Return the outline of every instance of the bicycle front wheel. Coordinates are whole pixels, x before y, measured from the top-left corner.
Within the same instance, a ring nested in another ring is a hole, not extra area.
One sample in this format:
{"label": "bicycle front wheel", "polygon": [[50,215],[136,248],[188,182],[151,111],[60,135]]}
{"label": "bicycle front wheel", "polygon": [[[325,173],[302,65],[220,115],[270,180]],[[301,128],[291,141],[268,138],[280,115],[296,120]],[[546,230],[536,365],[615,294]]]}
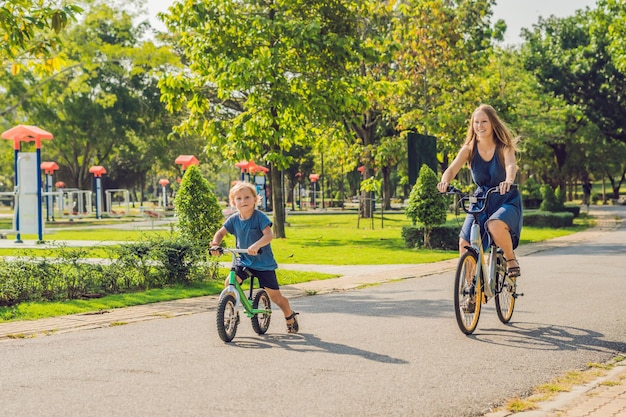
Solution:
{"label": "bicycle front wheel", "polygon": [[271,314],[271,302],[269,296],[265,290],[261,289],[255,295],[252,305],[253,309],[259,309],[266,310],[266,313],[262,313],[256,314],[251,317],[252,326],[255,332],[260,335],[265,334],[268,329],[270,324]]}
{"label": "bicycle front wheel", "polygon": [[496,293],[495,302],[497,314],[500,321],[505,324],[509,322],[513,314],[516,297],[516,284],[514,279],[510,279],[506,274],[506,262],[504,258],[501,254],[498,254],[496,261]]}
{"label": "bicycle front wheel", "polygon": [[481,310],[481,306],[483,298],[483,281],[482,276],[477,278],[477,255],[470,251],[466,251],[460,258],[455,276],[454,303],[457,324],[462,332],[468,335],[474,332],[477,326]]}
{"label": "bicycle front wheel", "polygon": [[230,342],[235,336],[239,322],[239,318],[236,307],[236,301],[234,296],[230,293],[224,295],[220,300],[218,305],[216,323],[219,337],[225,342]]}

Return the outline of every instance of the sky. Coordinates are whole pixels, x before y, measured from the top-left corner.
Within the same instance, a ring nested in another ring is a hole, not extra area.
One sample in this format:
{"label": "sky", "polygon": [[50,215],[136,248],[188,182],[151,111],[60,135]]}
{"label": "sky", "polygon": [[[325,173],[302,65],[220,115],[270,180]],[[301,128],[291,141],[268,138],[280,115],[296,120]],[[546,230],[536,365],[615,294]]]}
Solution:
{"label": "sky", "polygon": [[[559,17],[565,17],[573,15],[575,11],[586,7],[595,8],[596,0],[498,0],[494,10],[493,22],[499,19],[503,19],[507,24],[507,30],[504,41],[504,45],[514,45],[522,42],[520,34],[521,28],[531,28],[537,21],[540,16],[546,18],[552,15]],[[149,11],[151,23],[160,30],[164,30],[164,25],[156,19],[157,12],[164,12],[173,2],[173,0],[147,0],[147,7]]]}

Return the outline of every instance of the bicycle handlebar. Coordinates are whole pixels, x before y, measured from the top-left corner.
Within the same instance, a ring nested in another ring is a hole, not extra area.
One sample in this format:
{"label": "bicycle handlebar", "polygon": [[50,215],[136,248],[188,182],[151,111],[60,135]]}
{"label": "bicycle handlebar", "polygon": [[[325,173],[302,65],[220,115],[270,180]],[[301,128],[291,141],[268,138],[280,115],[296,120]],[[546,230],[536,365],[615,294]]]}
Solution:
{"label": "bicycle handlebar", "polygon": [[[231,248],[226,248],[220,247],[216,249],[220,254],[221,255],[225,253],[238,254],[247,254],[247,249]],[[263,250],[259,248],[258,254],[261,254]]]}
{"label": "bicycle handlebar", "polygon": [[[459,204],[462,209],[465,213],[470,214],[476,215],[481,213],[485,211],[487,207],[487,203],[491,194],[495,192],[499,192],[500,190],[499,185],[488,189],[484,196],[474,196],[464,192],[452,186],[448,186],[445,194],[455,195],[455,194],[460,196]],[[483,202],[482,207],[478,209],[472,210],[467,206],[468,202],[472,204],[475,204],[479,202]],[[510,191],[518,188],[517,184],[511,184]]]}

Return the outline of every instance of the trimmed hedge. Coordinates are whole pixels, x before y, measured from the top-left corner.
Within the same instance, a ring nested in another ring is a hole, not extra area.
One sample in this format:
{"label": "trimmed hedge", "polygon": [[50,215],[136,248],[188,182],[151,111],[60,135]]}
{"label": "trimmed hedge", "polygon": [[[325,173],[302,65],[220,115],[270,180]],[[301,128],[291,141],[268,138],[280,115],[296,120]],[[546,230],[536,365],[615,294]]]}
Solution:
{"label": "trimmed hedge", "polygon": [[525,212],[523,221],[525,226],[545,227],[556,228],[569,227],[573,225],[574,213],[567,211],[557,212],[533,211],[531,212]]}
{"label": "trimmed hedge", "polygon": [[[433,226],[430,237],[430,249],[454,250],[458,250],[459,234],[459,227],[443,225],[441,226]],[[405,241],[407,247],[412,248],[424,248],[424,231],[423,226],[406,226],[402,228],[402,236]]]}

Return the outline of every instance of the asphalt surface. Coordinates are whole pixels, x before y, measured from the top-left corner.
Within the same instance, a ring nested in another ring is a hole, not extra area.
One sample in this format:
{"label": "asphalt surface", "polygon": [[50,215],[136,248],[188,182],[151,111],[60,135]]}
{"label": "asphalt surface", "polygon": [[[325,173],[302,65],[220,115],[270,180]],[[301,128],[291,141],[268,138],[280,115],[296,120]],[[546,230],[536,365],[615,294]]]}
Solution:
{"label": "asphalt surface", "polygon": [[[194,316],[215,309],[216,296],[191,299],[107,311],[96,314],[74,315],[34,321],[4,323],[0,324],[0,350],[25,338],[77,333],[85,330],[114,328],[120,324],[152,322],[160,318]],[[412,282],[412,278],[426,277],[452,271],[456,265],[455,260],[435,264],[415,265],[398,265],[350,267],[325,267],[317,265],[280,265],[281,268],[293,268],[345,274],[340,278],[282,287],[283,293],[292,300],[314,294],[338,294],[347,292],[352,296],[368,293],[364,289],[383,283]],[[626,416],[626,364],[622,362],[606,373],[588,384],[574,387],[571,391],[557,395],[554,399],[539,404],[538,409],[515,414],[521,416],[565,417],[582,416]],[[626,216],[626,207],[611,206],[594,208],[591,213],[599,218],[599,224],[596,228],[570,236],[536,244],[521,246],[517,252],[519,258],[560,248],[568,248],[583,242],[591,241],[612,231],[623,229],[623,220]],[[346,350],[351,355],[370,357],[370,360],[393,363],[401,360],[395,357],[386,357],[364,351],[356,351],[341,345],[332,346],[304,335],[304,342],[319,348]],[[496,411],[486,415],[491,417],[512,415],[505,411]],[[437,315],[437,309],[431,304],[430,313],[421,311],[415,313]],[[430,415],[424,414],[404,413],[400,412],[388,415]],[[385,326],[384,320],[373,319],[372,326],[377,322]],[[622,347],[626,341],[622,340],[614,346]],[[0,247],[13,242],[0,242]],[[38,244],[24,242],[19,245]],[[220,415],[220,413],[209,413],[205,415]],[[316,300],[315,296],[305,300]],[[319,297],[320,303],[326,302]],[[251,344],[260,348],[264,346]],[[165,413],[161,415],[176,415]],[[526,329],[520,328],[521,333]],[[626,278],[624,273],[621,278]]]}

